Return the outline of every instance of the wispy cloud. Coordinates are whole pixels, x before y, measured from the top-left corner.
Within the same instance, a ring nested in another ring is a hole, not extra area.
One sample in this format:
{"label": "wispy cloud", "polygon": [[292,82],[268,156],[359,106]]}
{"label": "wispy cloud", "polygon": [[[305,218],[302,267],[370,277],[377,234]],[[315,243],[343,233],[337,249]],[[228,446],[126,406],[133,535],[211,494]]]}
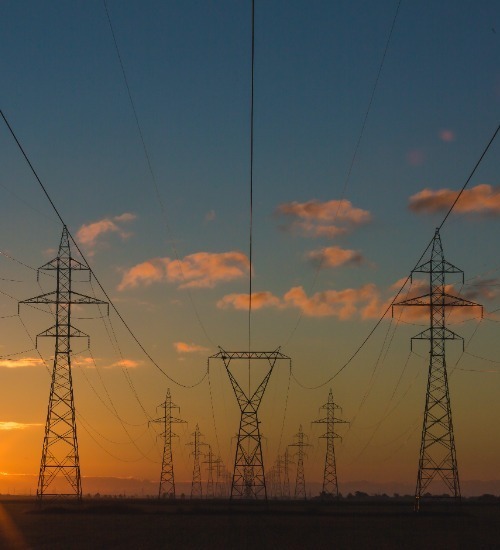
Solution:
{"label": "wispy cloud", "polygon": [[284,203],[278,206],[275,213],[288,219],[285,229],[298,232],[303,235],[310,237],[323,237],[332,238],[345,233],[357,226],[368,223],[372,219],[370,213],[366,210],[354,207],[350,201],[346,200],[341,201],[337,200],[322,202],[314,199],[303,203],[295,202]]}
{"label": "wispy cloud", "polygon": [[338,246],[333,246],[331,247],[325,247],[321,249],[312,251],[306,254],[306,257],[314,264],[322,268],[332,268],[339,267],[343,265],[351,265],[358,266],[364,262],[365,260],[361,253],[354,250],[344,249]]}
{"label": "wispy cloud", "polygon": [[[228,309],[230,308],[238,310],[248,310],[249,306],[249,294],[238,294],[234,293],[225,296],[216,303],[217,307],[221,309]],[[280,299],[268,291],[258,292],[252,293],[252,309],[258,310],[267,307],[273,307],[277,308],[284,307]]]}
{"label": "wispy cloud", "polygon": [[192,343],[191,344],[183,342],[174,342],[173,345],[177,353],[181,354],[192,353],[202,353],[208,351],[208,348]]}
{"label": "wispy cloud", "polygon": [[38,357],[23,357],[25,358],[7,359],[0,359],[0,368],[19,368],[36,367],[43,366],[44,364],[43,360]]}
{"label": "wispy cloud", "polygon": [[179,284],[179,288],[212,288],[218,283],[230,281],[244,277],[249,271],[249,262],[247,256],[240,252],[233,251],[222,253],[199,252],[188,256],[181,260],[173,260],[169,258],[156,258],[136,265],[125,272],[117,290],[123,290],[140,286],[147,286],[159,282],[166,282]]}
{"label": "wispy cloud", "polygon": [[215,220],[216,218],[216,214],[215,210],[210,210],[205,216],[205,221],[209,222]]}
{"label": "wispy cloud", "polygon": [[[500,187],[487,184],[480,184],[470,189],[466,189],[461,196],[454,208],[456,212],[489,216],[496,216],[500,215]],[[426,188],[418,193],[410,197],[409,202],[409,207],[413,212],[426,214],[433,213],[444,213],[450,208],[458,195],[458,191],[448,189],[432,190]]]}
{"label": "wispy cloud", "polygon": [[[330,317],[335,316],[343,320],[351,318],[357,314],[363,319],[375,317],[381,309],[379,293],[374,284],[368,284],[358,289],[328,290],[316,293],[309,297],[302,286],[293,287],[284,294],[283,298],[274,295],[270,292],[263,292],[252,294],[252,308],[255,300],[255,309],[261,309],[265,307],[270,307],[278,309],[297,308],[307,317]],[[230,309],[243,310],[248,309],[248,294],[230,294],[218,301],[217,306],[221,309]]]}
{"label": "wispy cloud", "polygon": [[122,225],[130,222],[136,219],[137,215],[127,212],[111,218],[107,217],[97,221],[87,224],[83,224],[77,232],[76,237],[79,242],[88,249],[89,254],[94,254],[98,241],[103,234],[114,233],[119,235],[122,240],[127,239],[133,234],[124,230]]}
{"label": "wispy cloud", "polygon": [[109,363],[104,362],[100,359],[88,357],[76,357],[72,359],[72,363],[77,366],[81,367],[92,368],[96,368],[96,362],[103,363],[103,368],[114,368],[118,367],[131,368],[135,368],[141,366],[144,362],[131,359],[127,359],[125,358],[115,362]]}
{"label": "wispy cloud", "polygon": [[448,129],[443,129],[439,132],[439,136],[442,141],[447,142],[451,142],[455,140],[455,134],[452,130]]}
{"label": "wispy cloud", "polygon": [[328,290],[315,293],[308,297],[302,286],[294,287],[287,292],[284,296],[284,301],[287,306],[298,308],[305,316],[312,317],[330,317],[334,316],[342,320],[346,320],[353,317],[357,314],[363,319],[371,318],[375,316],[375,312],[379,309],[380,300],[379,293],[375,285],[370,283],[358,289],[349,288],[341,290]]}
{"label": "wispy cloud", "polygon": [[8,421],[0,421],[0,430],[8,431],[17,430],[22,430],[33,427],[43,426],[43,424],[39,423],[23,423]]}

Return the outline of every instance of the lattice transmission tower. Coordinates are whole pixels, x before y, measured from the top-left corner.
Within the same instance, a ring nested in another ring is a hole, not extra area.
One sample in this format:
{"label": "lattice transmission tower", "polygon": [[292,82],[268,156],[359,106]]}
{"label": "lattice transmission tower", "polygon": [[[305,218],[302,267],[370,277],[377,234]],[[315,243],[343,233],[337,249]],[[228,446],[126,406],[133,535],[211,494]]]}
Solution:
{"label": "lattice transmission tower", "polygon": [[305,435],[303,431],[302,425],[300,425],[299,432],[295,434],[296,442],[288,445],[291,447],[298,447],[295,455],[297,458],[297,462],[296,479],[294,495],[294,499],[306,499],[305,473],[304,472],[304,457],[307,456],[303,448],[311,445],[305,441]]}
{"label": "lattice transmission tower", "polygon": [[[218,359],[223,361],[225,367],[236,397],[241,413],[230,498],[249,499],[267,499],[267,494],[262,447],[262,437],[259,424],[258,411],[266,388],[277,361],[284,360],[288,362],[291,369],[291,359],[278,350],[272,352],[232,351],[226,351],[220,348],[220,352],[210,357],[208,361]],[[255,389],[249,387],[247,391],[244,390],[229,367],[231,362],[236,360],[243,360],[247,364],[250,372],[252,361],[258,361],[267,362],[267,372]]]}
{"label": "lattice transmission tower", "polygon": [[290,464],[293,462],[290,460],[289,451],[286,447],[283,459],[283,475],[284,473],[283,483],[282,496],[286,499],[290,499],[290,478],[289,474]]}
{"label": "lattice transmission tower", "polygon": [[186,421],[173,416],[172,411],[177,409],[180,414],[180,408],[172,402],[171,397],[170,388],[168,388],[165,400],[160,406],[163,410],[163,416],[153,420],[151,422],[163,425],[163,431],[160,435],[164,440],[164,445],[162,461],[162,467],[159,486],[158,498],[166,498],[175,499],[175,484],[172,445],[172,438],[177,436],[172,430],[172,424],[186,423]]}
{"label": "lattice transmission tower", "polygon": [[216,460],[213,455],[211,445],[208,445],[209,450],[206,456],[207,459],[203,463],[207,465],[207,481],[206,498],[211,499],[215,498],[215,494],[214,473],[217,469],[216,464]]}
{"label": "lattice transmission tower", "polygon": [[463,283],[463,271],[445,260],[438,227],[433,238],[430,259],[417,266],[412,272],[412,279],[414,273],[429,273],[429,293],[399,302],[393,306],[422,306],[429,309],[430,326],[411,340],[430,340],[430,357],[426,397],[415,498],[415,510],[419,509],[420,501],[434,480],[438,480],[445,489],[451,492],[453,498],[459,501],[461,497],[451,410],[445,352],[445,340],[460,340],[464,339],[446,327],[446,307],[483,307],[476,303],[448,293],[445,278],[446,274],[461,274]]}
{"label": "lattice transmission tower", "polygon": [[186,444],[193,447],[192,455],[194,459],[192,483],[191,490],[191,494],[190,498],[193,499],[202,498],[201,466],[200,465],[201,447],[208,444],[200,441],[201,435],[198,424],[196,424],[195,431],[191,434],[193,437],[193,441]]}
{"label": "lattice transmission tower", "polygon": [[324,473],[322,492],[322,496],[328,498],[338,498],[339,495],[334,442],[336,438],[341,438],[335,431],[335,424],[344,424],[349,422],[339,419],[336,415],[336,411],[341,409],[338,405],[334,403],[332,390],[330,389],[327,403],[321,406],[320,409],[326,410],[326,417],[312,422],[315,423],[326,424],[327,432],[320,437],[326,439],[326,449]]}
{"label": "lattice transmission tower", "polygon": [[89,267],[72,258],[67,228],[64,225],[57,257],[40,267],[37,272],[37,281],[41,271],[54,272],[57,286],[55,291],[43,294],[20,302],[20,304],[46,304],[55,306],[55,325],[37,335],[36,345],[38,346],[38,337],[55,337],[55,349],[50,392],[36,498],[41,500],[45,497],[74,497],[81,499],[82,493],[72,377],[71,362],[71,339],[77,337],[86,337],[89,344],[89,336],[73,326],[71,322],[71,306],[75,304],[82,305],[86,304],[107,305],[104,301],[78,293],[72,289],[74,271],[86,271],[90,282],[91,273]]}

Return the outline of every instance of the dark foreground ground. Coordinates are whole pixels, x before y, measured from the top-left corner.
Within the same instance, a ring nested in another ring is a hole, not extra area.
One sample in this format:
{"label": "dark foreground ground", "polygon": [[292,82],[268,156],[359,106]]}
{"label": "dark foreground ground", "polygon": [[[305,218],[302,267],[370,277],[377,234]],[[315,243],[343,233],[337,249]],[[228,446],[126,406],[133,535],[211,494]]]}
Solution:
{"label": "dark foreground ground", "polygon": [[99,549],[103,548],[138,549],[162,548],[167,549],[261,549],[386,548],[453,549],[500,548],[500,504],[465,503],[458,507],[432,505],[415,514],[409,502],[376,502],[336,503],[308,502],[261,503],[190,501],[159,502],[142,500],[86,500],[80,505],[69,505],[62,502],[49,504],[40,509],[32,499],[11,497],[0,501],[0,549]]}

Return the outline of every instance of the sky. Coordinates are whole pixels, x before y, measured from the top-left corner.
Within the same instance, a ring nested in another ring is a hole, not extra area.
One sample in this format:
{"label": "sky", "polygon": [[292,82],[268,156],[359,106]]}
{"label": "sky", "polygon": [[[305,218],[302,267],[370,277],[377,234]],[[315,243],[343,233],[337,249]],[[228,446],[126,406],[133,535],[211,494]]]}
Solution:
{"label": "sky", "polygon": [[[255,1],[255,60],[251,349],[272,351],[278,348],[292,360],[292,377],[287,364],[275,366],[259,412],[266,471],[302,426],[311,444],[305,466],[306,481],[321,482],[325,451],[322,426],[311,423],[323,416],[330,387],[348,425],[338,426],[337,463],[340,488],[378,484],[389,492],[402,485],[415,486],[428,361],[427,342],[410,345],[410,338],[428,326],[425,315],[386,316],[349,365],[336,375],[362,344],[417,261],[498,126],[500,106],[500,5],[494,1],[401,2],[387,50],[387,41],[399,2]],[[6,0],[0,6],[1,107],[89,265],[138,340],[165,373],[153,365],[112,310],[109,319],[95,306],[73,308],[73,324],[92,336],[89,352],[84,341],[73,343],[73,377],[83,489],[87,478],[160,479],[162,444],[158,427],[147,423],[158,416],[168,388],[186,423],[175,427],[174,458],[176,480],[188,482],[192,474],[191,435],[198,423],[204,439],[231,469],[240,414],[224,365],[211,359],[209,376],[196,386],[207,370],[207,358],[220,350],[248,350],[250,179],[251,2],[245,1],[106,2],[145,144],[144,148],[102,1],[51,3]],[[34,348],[34,337],[52,324],[51,313],[16,305],[20,301],[53,289],[53,279],[42,275],[38,284],[35,270],[56,255],[62,226],[5,126],[1,123],[0,140],[0,492],[35,490],[48,402],[53,341],[41,338],[38,345],[46,367]],[[475,487],[497,487],[500,444],[492,419],[499,415],[500,366],[498,341],[500,270],[497,236],[500,213],[500,141],[496,138],[441,232],[445,258],[465,271],[465,282],[449,278],[455,292],[484,305],[483,320],[476,310],[450,314],[449,327],[465,338],[465,353],[458,342],[446,345],[459,476]],[[77,291],[104,298],[98,284],[80,282]],[[235,374],[246,384],[248,365],[234,363]],[[266,374],[262,365],[252,364],[253,383]],[[424,288],[425,279],[415,277],[413,291]]]}

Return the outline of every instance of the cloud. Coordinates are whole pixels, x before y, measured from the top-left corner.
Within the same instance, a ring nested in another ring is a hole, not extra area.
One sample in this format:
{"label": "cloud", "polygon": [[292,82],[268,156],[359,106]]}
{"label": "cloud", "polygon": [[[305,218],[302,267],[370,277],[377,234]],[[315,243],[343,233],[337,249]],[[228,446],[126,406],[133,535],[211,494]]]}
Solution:
{"label": "cloud", "polygon": [[205,217],[205,221],[209,222],[215,220],[216,216],[216,214],[214,210],[210,210],[206,215]]}
{"label": "cloud", "polygon": [[[255,299],[255,309],[261,309],[265,307],[272,307],[277,309],[296,308],[309,317],[330,317],[335,316],[343,320],[348,319],[357,314],[363,319],[377,317],[381,308],[379,293],[374,284],[368,284],[359,289],[328,290],[316,293],[309,298],[301,286],[291,288],[281,299],[270,292],[260,292],[252,295],[252,307]],[[231,294],[224,297],[217,303],[217,307],[224,309],[230,309],[243,310],[248,309],[248,294]]]}
{"label": "cloud", "polygon": [[181,260],[173,260],[169,258],[156,258],[136,265],[125,272],[117,290],[123,290],[129,288],[134,288],[141,285],[146,286],[156,282],[163,282],[178,283],[180,288],[212,288],[218,283],[231,281],[246,276],[249,270],[249,262],[246,254],[236,251],[221,253],[200,252],[187,256]]}
{"label": "cloud", "polygon": [[344,234],[353,228],[371,221],[371,214],[367,211],[359,208],[355,208],[350,201],[346,200],[341,201],[337,200],[322,202],[313,199],[304,203],[292,202],[279,205],[276,210],[277,215],[286,217],[289,221],[285,228],[293,231],[297,231],[306,236],[311,237],[323,237],[332,238],[340,234]]}
{"label": "cloud", "polygon": [[455,134],[452,130],[446,129],[442,129],[439,134],[440,139],[445,142],[451,142],[455,140]]}
{"label": "cloud", "polygon": [[208,348],[193,343],[189,344],[184,342],[174,342],[173,345],[177,353],[181,354],[186,353],[200,353],[208,351]]}
{"label": "cloud", "polygon": [[364,262],[364,257],[357,251],[346,249],[336,246],[327,247],[307,253],[306,257],[314,264],[322,268],[333,268],[345,265],[353,265],[358,266]]}
{"label": "cloud", "polygon": [[328,317],[335,316],[342,320],[350,319],[358,313],[362,319],[372,318],[379,305],[379,293],[375,285],[370,283],[358,289],[349,288],[338,291],[334,290],[329,290],[317,292],[310,297],[307,296],[302,286],[294,287],[287,292],[284,296],[284,301],[287,306],[299,308],[305,316],[312,317]]}
{"label": "cloud", "polygon": [[425,153],[420,149],[412,149],[407,152],[406,157],[408,163],[413,166],[418,166],[422,165],[425,161]]}
{"label": "cloud", "polygon": [[99,238],[106,233],[117,233],[123,240],[130,237],[131,233],[124,230],[121,226],[121,224],[130,222],[136,219],[137,215],[127,212],[111,218],[106,218],[87,224],[83,224],[78,231],[76,235],[77,241],[89,249],[89,253],[93,254]]}
{"label": "cloud", "polygon": [[4,421],[0,421],[0,430],[8,431],[15,430],[23,430],[32,427],[44,426],[40,423],[24,423]]}
{"label": "cloud", "polygon": [[4,367],[5,368],[20,368],[33,367],[44,366],[44,363],[42,359],[38,357],[24,357],[26,358],[12,359],[0,359],[0,368]]}
{"label": "cloud", "polygon": [[[488,184],[480,184],[470,189],[466,189],[461,196],[454,208],[455,212],[494,216],[500,215],[500,188],[497,186],[494,187]],[[442,213],[447,212],[458,195],[458,191],[448,189],[432,190],[426,188],[418,193],[410,197],[409,202],[409,207],[413,212],[426,214],[433,213]]]}
{"label": "cloud", "polygon": [[[121,359],[121,360],[108,364],[104,365],[103,368],[111,368],[120,367],[129,368],[133,368],[141,366],[144,362],[130,359]],[[80,367],[95,368],[97,362],[101,363],[102,361],[96,358],[87,357],[83,358],[73,358],[72,361],[73,364]]]}
{"label": "cloud", "polygon": [[120,367],[129,368],[135,368],[140,366],[143,364],[142,361],[138,361],[130,359],[122,359],[107,366],[106,368]]}
{"label": "cloud", "polygon": [[[249,294],[230,294],[225,296],[220,300],[216,304],[218,308],[223,309],[232,308],[238,310],[248,310],[249,306]],[[280,299],[268,291],[264,291],[260,292],[252,293],[252,309],[258,310],[267,307],[273,307],[278,308],[283,307]]]}

